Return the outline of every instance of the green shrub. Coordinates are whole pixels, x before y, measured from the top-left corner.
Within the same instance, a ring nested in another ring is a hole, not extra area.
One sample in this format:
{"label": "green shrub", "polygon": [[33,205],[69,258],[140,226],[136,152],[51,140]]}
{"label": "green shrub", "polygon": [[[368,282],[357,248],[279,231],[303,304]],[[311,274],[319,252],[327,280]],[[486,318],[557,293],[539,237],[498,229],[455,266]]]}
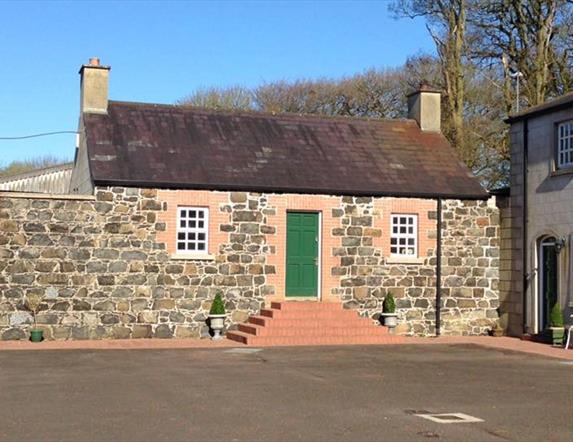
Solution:
{"label": "green shrub", "polygon": [[552,309],[550,313],[550,326],[553,327],[564,327],[564,322],[563,313],[560,307],[559,302],[555,302]]}
{"label": "green shrub", "polygon": [[224,301],[223,303],[221,292],[218,292],[215,296],[211,306],[210,313],[212,315],[221,315],[226,313],[225,310]]}
{"label": "green shrub", "polygon": [[392,293],[390,291],[385,298],[383,302],[383,313],[395,313],[396,307],[394,298]]}

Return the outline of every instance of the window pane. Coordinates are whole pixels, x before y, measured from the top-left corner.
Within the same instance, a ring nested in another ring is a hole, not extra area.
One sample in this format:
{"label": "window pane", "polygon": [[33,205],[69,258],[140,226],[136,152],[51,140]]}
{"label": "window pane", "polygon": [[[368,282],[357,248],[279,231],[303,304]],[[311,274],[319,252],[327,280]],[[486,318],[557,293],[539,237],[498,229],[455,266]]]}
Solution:
{"label": "window pane", "polygon": [[391,220],[390,250],[392,254],[403,255],[416,255],[416,245],[417,241],[416,237],[417,233],[416,228],[416,215],[399,215],[401,216],[392,215]]}
{"label": "window pane", "polygon": [[191,251],[197,251],[206,252],[208,248],[207,238],[208,234],[206,230],[209,227],[207,222],[209,214],[208,209],[202,208],[184,207],[186,208],[178,208],[179,221],[177,226],[176,239],[176,250],[180,252]]}

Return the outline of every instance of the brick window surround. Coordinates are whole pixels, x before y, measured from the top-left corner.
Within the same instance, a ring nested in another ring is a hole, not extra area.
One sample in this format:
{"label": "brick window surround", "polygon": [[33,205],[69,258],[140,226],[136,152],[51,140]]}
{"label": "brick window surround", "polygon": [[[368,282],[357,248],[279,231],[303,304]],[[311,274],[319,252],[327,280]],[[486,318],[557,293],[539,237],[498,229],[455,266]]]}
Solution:
{"label": "brick window surround", "polygon": [[[375,238],[374,246],[382,250],[383,256],[394,259],[391,252],[391,233],[392,225],[391,216],[394,214],[410,214],[417,215],[417,258],[422,259],[430,256],[436,245],[436,220],[431,218],[431,213],[435,213],[437,209],[437,204],[435,200],[428,199],[406,198],[388,198],[375,199],[375,208],[379,216],[375,221],[375,227],[382,229],[382,234],[379,238]],[[397,257],[400,260],[405,258]]]}
{"label": "brick window surround", "polygon": [[[161,190],[158,193],[158,199],[167,204],[167,210],[159,214],[160,220],[166,223],[166,230],[157,233],[157,240],[166,244],[167,251],[173,256],[182,256],[182,257],[194,255],[198,258],[204,257],[209,258],[219,253],[219,245],[228,242],[228,233],[220,231],[219,226],[228,222],[228,214],[220,212],[220,205],[224,203],[228,203],[229,198],[229,194],[225,192],[197,191],[191,190],[181,191]],[[208,219],[208,242],[206,251],[197,251],[197,253],[191,253],[187,251],[183,253],[178,253],[177,246],[177,227],[179,212],[178,208],[192,208],[190,207],[204,208],[208,209],[209,214]]]}

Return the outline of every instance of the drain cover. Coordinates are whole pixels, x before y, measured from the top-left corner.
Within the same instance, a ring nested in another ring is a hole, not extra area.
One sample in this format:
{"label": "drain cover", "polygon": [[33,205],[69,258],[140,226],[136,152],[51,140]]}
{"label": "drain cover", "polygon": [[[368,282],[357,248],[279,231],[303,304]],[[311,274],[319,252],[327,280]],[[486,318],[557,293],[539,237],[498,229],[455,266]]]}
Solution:
{"label": "drain cover", "polygon": [[439,414],[433,413],[425,413],[423,414],[414,414],[417,416],[438,423],[446,424],[457,423],[470,423],[483,422],[483,420],[463,413],[443,413]]}
{"label": "drain cover", "polygon": [[222,351],[225,353],[238,354],[251,354],[256,353],[262,351],[262,349],[258,348],[234,348],[226,350]]}

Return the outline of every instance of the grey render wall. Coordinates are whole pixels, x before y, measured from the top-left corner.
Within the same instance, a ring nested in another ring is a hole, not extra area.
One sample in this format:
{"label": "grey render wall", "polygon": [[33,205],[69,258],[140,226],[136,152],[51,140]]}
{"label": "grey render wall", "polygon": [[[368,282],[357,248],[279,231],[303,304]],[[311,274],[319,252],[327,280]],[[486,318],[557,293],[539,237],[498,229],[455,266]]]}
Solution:
{"label": "grey render wall", "polygon": [[504,196],[502,197],[497,197],[497,205],[499,209],[501,222],[500,227],[500,264],[499,299],[500,305],[499,309],[500,321],[500,325],[509,336],[521,336],[523,331],[522,310],[521,270],[521,238],[519,235],[519,228],[513,228],[514,225],[518,226],[519,219],[516,222],[515,218],[520,216],[519,210],[512,211],[511,202],[511,197]]}
{"label": "grey render wall", "polygon": [[86,139],[85,138],[85,130],[83,124],[83,120],[80,119],[78,133],[79,131],[79,144],[76,150],[76,155],[70,181],[70,193],[75,194],[92,195],[94,190],[89,165]]}
{"label": "grey render wall", "polygon": [[[246,193],[237,198],[230,192],[213,192],[222,203],[217,207],[224,220],[218,227],[227,239],[218,248],[212,261],[176,260],[166,251],[165,244],[157,241],[158,232],[166,232],[166,224],[159,219],[159,213],[175,209],[159,199],[156,189],[97,188],[95,197],[28,198],[0,195],[0,335],[2,339],[26,339],[32,320],[24,305],[25,295],[35,293],[45,297],[37,318],[48,339],[201,337],[207,334],[206,319],[211,300],[217,291],[223,291],[228,311],[227,326],[232,327],[258,312],[275,289],[269,282],[280,270],[269,262],[269,254],[285,252],[269,246],[271,237],[278,234],[270,218],[276,211],[271,200],[288,196]],[[396,294],[401,322],[400,334],[432,335],[435,325],[435,257],[431,255],[418,265],[392,264],[372,245],[378,229],[369,228],[380,215],[374,209],[376,202],[373,198],[334,197],[331,209],[339,219],[328,234],[339,244],[328,253],[340,258],[340,266],[324,270],[338,276],[338,285],[332,290],[346,306],[374,319],[379,315],[385,294],[391,291]],[[499,213],[494,202],[447,200],[444,204],[443,330],[445,334],[486,334],[498,321]]]}
{"label": "grey render wall", "polygon": [[[536,333],[536,298],[539,285],[537,256],[539,239],[545,235],[567,238],[568,243],[559,256],[559,297],[567,317],[573,312],[572,286],[573,264],[571,257],[571,244],[573,229],[573,174],[554,175],[554,156],[556,141],[556,123],[573,117],[573,108],[530,118],[528,122],[528,136],[527,195],[527,254],[525,271],[528,283],[526,293],[527,299],[526,306],[528,331]],[[511,152],[511,213],[514,247],[514,261],[512,281],[515,287],[521,287],[522,274],[522,265],[521,244],[523,232],[523,219],[522,215],[524,194],[523,189],[523,133],[524,121],[513,123],[510,130]]]}

